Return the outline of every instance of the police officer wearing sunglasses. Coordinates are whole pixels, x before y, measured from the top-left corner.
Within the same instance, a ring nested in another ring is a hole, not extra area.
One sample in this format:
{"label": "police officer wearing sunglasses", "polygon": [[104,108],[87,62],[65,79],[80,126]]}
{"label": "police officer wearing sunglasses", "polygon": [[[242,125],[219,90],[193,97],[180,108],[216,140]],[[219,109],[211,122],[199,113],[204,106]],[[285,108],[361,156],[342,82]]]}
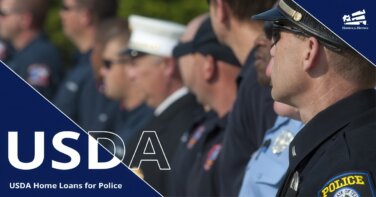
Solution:
{"label": "police officer wearing sunglasses", "polygon": [[290,144],[289,158],[290,164],[283,185],[279,190],[277,196],[375,196],[376,164],[376,96],[374,88],[376,83],[376,70],[374,66],[344,43],[340,39],[309,15],[291,0],[281,0],[277,7],[253,17],[260,20],[273,21],[273,45],[271,52],[274,63],[272,69],[272,95],[275,100],[289,104],[299,109],[302,119],[306,124]]}

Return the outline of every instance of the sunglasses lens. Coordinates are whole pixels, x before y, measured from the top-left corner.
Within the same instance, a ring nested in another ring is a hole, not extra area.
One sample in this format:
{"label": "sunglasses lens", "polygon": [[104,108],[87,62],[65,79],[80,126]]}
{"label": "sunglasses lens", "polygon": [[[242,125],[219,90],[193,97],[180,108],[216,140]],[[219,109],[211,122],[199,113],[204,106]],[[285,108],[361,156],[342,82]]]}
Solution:
{"label": "sunglasses lens", "polygon": [[73,10],[78,8],[75,6],[70,6],[63,4],[60,5],[60,10],[62,11],[66,11],[67,12]]}
{"label": "sunglasses lens", "polygon": [[69,7],[63,4],[61,4],[60,9],[60,10],[65,11],[69,10]]}
{"label": "sunglasses lens", "polygon": [[103,65],[105,69],[110,69],[111,68],[112,62],[109,60],[103,60]]}
{"label": "sunglasses lens", "polygon": [[273,35],[272,37],[273,32],[272,34],[273,28],[273,23],[271,22],[265,22],[264,27],[264,32],[267,38],[267,39],[272,40]]}
{"label": "sunglasses lens", "polygon": [[272,30],[272,34],[271,36],[273,45],[274,45],[279,41],[280,37],[280,30],[277,28],[273,28]]}
{"label": "sunglasses lens", "polygon": [[16,10],[7,10],[9,11],[0,10],[0,16],[2,17],[6,17],[6,16],[19,12]]}

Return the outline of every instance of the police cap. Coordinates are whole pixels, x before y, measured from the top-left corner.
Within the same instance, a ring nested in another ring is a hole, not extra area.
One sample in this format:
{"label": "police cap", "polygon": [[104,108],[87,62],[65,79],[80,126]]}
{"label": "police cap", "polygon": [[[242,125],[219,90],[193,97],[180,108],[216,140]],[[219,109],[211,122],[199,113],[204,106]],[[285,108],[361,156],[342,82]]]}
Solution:
{"label": "police cap", "polygon": [[259,14],[252,16],[252,19],[256,20],[273,21],[277,22],[280,21],[288,21],[300,28],[306,33],[317,38],[323,44],[336,51],[340,51],[342,49],[349,47],[338,37],[304,10],[294,2],[291,0],[280,0],[277,6],[269,10]]}
{"label": "police cap", "polygon": [[207,18],[201,25],[198,30],[193,39],[193,40],[186,42],[181,42],[174,48],[173,52],[173,56],[176,58],[192,53],[200,53],[204,55],[209,55],[213,56],[216,60],[220,60],[235,66],[241,66],[241,65],[230,48],[220,43],[219,43],[213,30],[210,18]]}

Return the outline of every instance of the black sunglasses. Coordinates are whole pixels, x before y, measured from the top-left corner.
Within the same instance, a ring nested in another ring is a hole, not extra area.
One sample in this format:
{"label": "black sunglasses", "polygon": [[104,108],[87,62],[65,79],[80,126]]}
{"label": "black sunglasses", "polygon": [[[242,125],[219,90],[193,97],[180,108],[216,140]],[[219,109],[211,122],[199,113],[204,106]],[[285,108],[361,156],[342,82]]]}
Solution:
{"label": "black sunglasses", "polygon": [[271,39],[273,44],[271,45],[273,46],[280,40],[281,34],[280,36],[281,31],[286,31],[295,34],[303,35],[304,36],[308,36],[308,34],[306,33],[301,29],[297,27],[290,25],[286,25],[281,23],[275,22],[272,25],[272,30]]}
{"label": "black sunglasses", "polygon": [[273,23],[274,22],[269,21],[265,21],[267,22],[264,22],[264,32],[266,36],[267,39],[272,40]]}
{"label": "black sunglasses", "polygon": [[17,10],[12,10],[8,11],[0,10],[0,15],[1,17],[5,17],[15,13],[19,13],[21,11]]}
{"label": "black sunglasses", "polygon": [[77,6],[70,6],[63,4],[60,5],[60,10],[63,11],[69,11],[80,8]]}
{"label": "black sunglasses", "polygon": [[128,58],[123,58],[121,59],[117,61],[116,61],[105,59],[102,60],[103,67],[108,70],[110,70],[113,65],[116,64],[122,65],[127,64],[129,64],[131,60]]}
{"label": "black sunglasses", "polygon": [[[307,37],[312,36],[300,28],[293,25],[284,24],[279,22],[274,22],[272,26],[272,46],[273,46],[279,41],[280,37],[280,33],[281,31],[285,31],[290,32],[294,34],[298,34]],[[344,50],[318,37],[316,37],[320,44],[336,52],[341,52]]]}

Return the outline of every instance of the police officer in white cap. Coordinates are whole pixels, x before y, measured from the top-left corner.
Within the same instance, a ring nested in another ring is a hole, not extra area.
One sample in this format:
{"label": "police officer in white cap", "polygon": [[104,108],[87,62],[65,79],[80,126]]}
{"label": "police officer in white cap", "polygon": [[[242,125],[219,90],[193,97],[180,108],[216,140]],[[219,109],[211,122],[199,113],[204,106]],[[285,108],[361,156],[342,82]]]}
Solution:
{"label": "police officer in white cap", "polygon": [[[197,102],[195,97],[189,93],[187,88],[183,87],[183,84],[176,61],[172,56],[172,51],[181,36],[185,31],[185,27],[179,24],[161,20],[132,15],[129,19],[130,27],[132,31],[128,47],[122,54],[131,60],[127,70],[128,75],[131,80],[135,80],[136,84],[146,94],[146,104],[155,109],[153,118],[144,129],[144,131],[156,131],[168,162],[172,160],[180,138],[185,131],[191,127],[195,118],[203,113],[203,109]],[[126,162],[129,162],[130,167],[138,167],[141,160],[148,156],[154,159],[146,158],[153,161],[143,161],[140,166],[140,170],[146,181],[163,195],[167,193],[167,178],[169,174],[170,170],[160,170],[163,164],[164,159],[164,155],[155,150],[150,154],[139,154],[135,153],[133,158],[129,161],[129,157],[135,151],[140,133],[135,140],[129,140],[134,144],[126,144],[127,150]],[[157,157],[158,163],[156,162],[154,157]],[[157,147],[153,144],[154,149]]]}

